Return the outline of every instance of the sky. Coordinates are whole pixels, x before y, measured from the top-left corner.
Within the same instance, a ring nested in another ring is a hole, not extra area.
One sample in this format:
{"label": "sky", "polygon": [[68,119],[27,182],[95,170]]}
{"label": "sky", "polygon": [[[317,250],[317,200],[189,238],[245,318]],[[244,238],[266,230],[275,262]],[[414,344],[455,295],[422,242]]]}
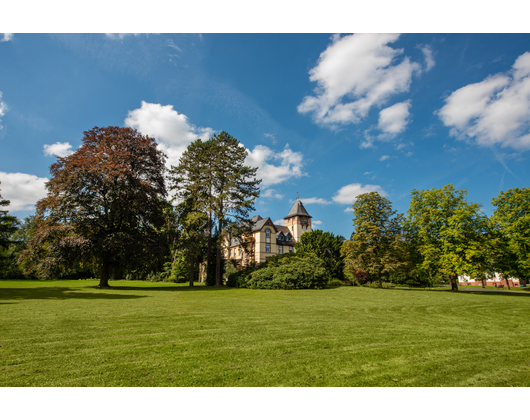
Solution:
{"label": "sky", "polygon": [[503,190],[530,186],[530,34],[520,33],[502,34],[422,33],[271,33],[259,34],[237,33],[119,34],[17,33],[0,35],[0,194],[11,202],[10,213],[22,218],[34,213],[35,203],[45,195],[44,183],[50,178],[49,169],[58,156],[65,156],[79,148],[84,132],[96,126],[129,126],[153,137],[168,156],[167,165],[176,164],[180,155],[191,142],[226,130],[249,150],[248,164],[257,167],[262,183],[255,213],[279,223],[299,196],[317,228],[349,238],[353,230],[351,206],[359,193],[377,191],[391,201],[394,209],[404,214],[408,209],[411,191],[439,188],[451,183],[458,189],[467,189],[469,202],[480,203],[486,214],[492,214],[491,200]]}

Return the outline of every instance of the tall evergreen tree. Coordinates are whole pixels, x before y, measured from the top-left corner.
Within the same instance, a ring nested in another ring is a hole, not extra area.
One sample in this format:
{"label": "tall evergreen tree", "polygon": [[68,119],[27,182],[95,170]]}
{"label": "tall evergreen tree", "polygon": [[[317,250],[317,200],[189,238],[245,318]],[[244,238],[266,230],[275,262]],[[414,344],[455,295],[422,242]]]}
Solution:
{"label": "tall evergreen tree", "polygon": [[[224,236],[230,223],[239,224],[247,222],[250,211],[255,210],[254,203],[260,192],[259,185],[261,181],[255,178],[257,169],[244,165],[248,153],[244,146],[227,132],[223,132],[211,138],[212,163],[212,175],[213,185],[212,208],[218,223],[218,231],[220,238]],[[216,286],[221,285],[222,270],[221,263],[222,244],[219,240],[217,247],[216,270]]]}
{"label": "tall evergreen tree", "polygon": [[[224,131],[206,141],[199,139],[190,144],[179,160],[179,165],[171,167],[170,176],[170,190],[175,191],[174,196],[178,201],[189,200],[195,212],[203,212],[206,216],[206,228],[208,243],[207,249],[208,277],[213,273],[211,265],[212,261],[216,260],[215,273],[215,284],[220,286],[222,273],[222,239],[228,231],[239,232],[247,219],[250,211],[254,210],[253,204],[259,193],[259,186],[260,180],[255,179],[257,168],[247,167],[244,163],[248,153],[240,142]],[[213,222],[217,220],[216,242],[213,237]],[[214,246],[216,251],[216,257],[212,256]],[[211,284],[212,278],[208,278],[206,283]]]}

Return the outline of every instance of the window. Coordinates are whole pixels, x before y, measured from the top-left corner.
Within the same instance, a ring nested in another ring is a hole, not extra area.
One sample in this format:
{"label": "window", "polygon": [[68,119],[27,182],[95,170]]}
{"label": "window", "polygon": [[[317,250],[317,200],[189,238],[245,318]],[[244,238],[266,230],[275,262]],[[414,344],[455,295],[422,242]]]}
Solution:
{"label": "window", "polygon": [[232,255],[232,251],[230,248],[229,253],[230,258]]}
{"label": "window", "polygon": [[279,254],[283,254],[283,246],[281,245],[279,245]]}
{"label": "window", "polygon": [[270,253],[270,245],[268,242],[266,245],[266,252],[269,253]]}
{"label": "window", "polygon": [[293,251],[293,246],[289,246],[289,252],[292,253]]}
{"label": "window", "polygon": [[270,233],[271,233],[269,229],[268,229],[265,231],[266,235],[266,242],[269,243],[270,243]]}
{"label": "window", "polygon": [[284,239],[283,234],[281,231],[278,236],[278,239],[283,241]]}
{"label": "window", "polygon": [[292,239],[290,234],[288,234],[286,238],[286,239],[289,243]]}

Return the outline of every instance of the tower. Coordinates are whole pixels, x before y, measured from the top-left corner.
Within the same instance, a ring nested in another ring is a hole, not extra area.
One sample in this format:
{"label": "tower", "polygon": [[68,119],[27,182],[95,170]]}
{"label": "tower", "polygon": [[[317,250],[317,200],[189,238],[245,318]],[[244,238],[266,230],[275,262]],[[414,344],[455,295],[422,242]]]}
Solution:
{"label": "tower", "polygon": [[300,199],[297,199],[293,205],[287,216],[284,217],[285,221],[285,225],[291,233],[295,242],[299,242],[300,238],[304,232],[309,232],[312,230],[311,223],[312,216],[309,215],[303,205]]}

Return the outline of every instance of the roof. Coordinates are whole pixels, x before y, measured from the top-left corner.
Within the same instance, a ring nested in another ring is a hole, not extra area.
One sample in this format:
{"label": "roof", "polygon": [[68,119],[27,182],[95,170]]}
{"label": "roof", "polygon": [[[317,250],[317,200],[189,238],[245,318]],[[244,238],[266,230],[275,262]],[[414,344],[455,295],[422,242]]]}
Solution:
{"label": "roof", "polygon": [[[276,230],[277,228],[269,217],[268,217],[264,219],[259,216],[255,216],[251,219],[252,223],[253,221],[252,232],[260,230],[266,225],[268,225],[272,227]],[[255,219],[256,221],[252,220]]]}
{"label": "roof", "polygon": [[306,210],[303,205],[300,199],[297,199],[294,203],[291,209],[288,214],[284,219],[285,219],[296,216],[304,216],[311,217]]}

